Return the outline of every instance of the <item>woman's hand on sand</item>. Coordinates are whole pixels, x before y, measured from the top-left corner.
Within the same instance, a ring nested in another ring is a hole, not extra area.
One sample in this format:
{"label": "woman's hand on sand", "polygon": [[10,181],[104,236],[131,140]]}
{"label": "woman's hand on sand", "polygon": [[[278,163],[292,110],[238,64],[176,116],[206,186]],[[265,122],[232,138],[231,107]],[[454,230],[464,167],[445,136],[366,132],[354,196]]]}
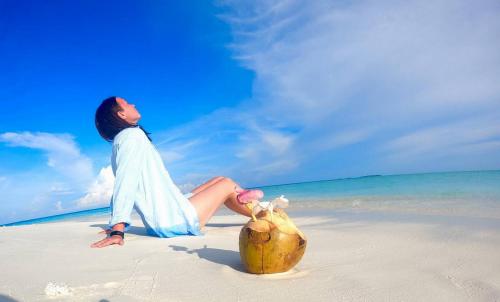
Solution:
{"label": "woman's hand on sand", "polygon": [[[104,239],[94,243],[90,246],[93,248],[100,248],[116,244],[121,245],[125,244],[124,243],[123,237],[122,239],[121,236],[116,235],[114,236],[108,237]],[[101,231],[104,232],[106,231]]]}

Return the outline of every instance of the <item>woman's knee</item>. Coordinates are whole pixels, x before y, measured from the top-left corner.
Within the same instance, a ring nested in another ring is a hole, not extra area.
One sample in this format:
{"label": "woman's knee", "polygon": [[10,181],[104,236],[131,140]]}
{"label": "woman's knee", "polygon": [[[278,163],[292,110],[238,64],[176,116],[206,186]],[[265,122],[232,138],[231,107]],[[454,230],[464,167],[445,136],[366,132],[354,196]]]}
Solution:
{"label": "woman's knee", "polygon": [[225,178],[224,176],[217,176],[211,179],[214,181],[219,181]]}
{"label": "woman's knee", "polygon": [[218,181],[221,182],[225,185],[231,188],[233,188],[237,185],[236,184],[231,178],[227,177],[223,177]]}

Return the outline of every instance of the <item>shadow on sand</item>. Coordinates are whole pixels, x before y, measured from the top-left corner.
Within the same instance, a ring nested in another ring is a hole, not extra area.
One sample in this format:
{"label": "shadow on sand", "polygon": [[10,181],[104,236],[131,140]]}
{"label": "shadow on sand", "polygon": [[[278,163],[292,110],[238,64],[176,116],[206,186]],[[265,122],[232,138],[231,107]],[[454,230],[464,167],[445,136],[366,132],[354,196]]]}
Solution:
{"label": "shadow on sand", "polygon": [[176,245],[169,245],[174,251],[183,252],[190,254],[197,254],[198,257],[215,263],[224,265],[228,266],[237,271],[246,272],[241,262],[239,252],[228,250],[213,248],[208,248],[205,244],[204,248],[191,250],[185,247]]}
{"label": "shadow on sand", "polygon": [[232,227],[239,226],[241,227],[245,224],[243,223],[208,223],[207,222],[206,227]]}
{"label": "shadow on sand", "polygon": [[[147,232],[145,227],[131,226],[130,226],[127,232],[127,233],[136,235],[141,236],[152,236],[147,233]],[[205,225],[207,226],[205,227],[228,227],[240,226],[244,225],[240,223],[209,223]],[[107,229],[108,225],[106,224],[91,224],[90,227],[97,227],[102,229],[103,230]]]}
{"label": "shadow on sand", "polygon": [[14,299],[13,298],[3,294],[0,294],[0,302],[18,302],[18,300]]}

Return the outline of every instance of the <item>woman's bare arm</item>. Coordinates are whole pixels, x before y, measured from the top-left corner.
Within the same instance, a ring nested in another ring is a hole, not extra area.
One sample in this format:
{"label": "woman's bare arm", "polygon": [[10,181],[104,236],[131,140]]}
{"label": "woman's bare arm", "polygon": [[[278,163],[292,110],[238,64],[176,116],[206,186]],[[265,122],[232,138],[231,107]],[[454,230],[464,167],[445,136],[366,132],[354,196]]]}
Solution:
{"label": "woman's bare arm", "polygon": [[[116,244],[123,245],[124,241],[122,237],[118,235],[113,235],[115,236],[107,237],[104,239],[94,243],[90,246],[93,248],[100,248]],[[115,224],[111,230],[105,230],[98,233],[104,233],[108,234],[112,231],[119,231],[123,232],[125,228],[125,227],[124,223],[117,223],[119,224]]]}

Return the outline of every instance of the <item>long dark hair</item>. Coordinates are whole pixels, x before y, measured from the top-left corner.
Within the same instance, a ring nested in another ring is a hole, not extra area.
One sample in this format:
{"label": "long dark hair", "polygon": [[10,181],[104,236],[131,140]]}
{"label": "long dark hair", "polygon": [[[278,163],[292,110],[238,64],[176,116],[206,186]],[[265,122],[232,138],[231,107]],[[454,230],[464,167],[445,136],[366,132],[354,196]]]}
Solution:
{"label": "long dark hair", "polygon": [[117,112],[121,111],[122,109],[117,100],[116,96],[105,98],[97,109],[95,115],[95,125],[101,137],[107,141],[112,142],[114,138],[118,133],[124,129],[128,128],[139,127],[146,135],[150,141],[152,141],[149,135],[150,133],[145,130],[142,126],[130,124],[118,116]]}

